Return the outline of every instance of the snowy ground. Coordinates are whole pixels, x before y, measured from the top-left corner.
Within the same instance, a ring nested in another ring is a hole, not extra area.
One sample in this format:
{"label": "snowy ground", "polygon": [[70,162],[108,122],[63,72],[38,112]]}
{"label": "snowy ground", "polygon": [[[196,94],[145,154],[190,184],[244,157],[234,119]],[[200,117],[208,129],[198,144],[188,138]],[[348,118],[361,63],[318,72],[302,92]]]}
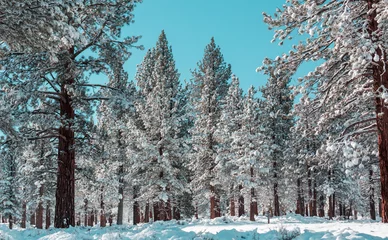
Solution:
{"label": "snowy ground", "polygon": [[[45,230],[31,229],[24,230],[20,229],[9,230],[5,224],[0,224],[0,240],[11,240],[15,239],[30,240],[34,239],[49,240],[72,240],[103,239],[107,240],[126,239],[136,240],[137,239],[155,239],[187,240],[191,239],[200,240],[208,239],[221,240],[255,239],[266,240],[287,239],[310,240],[321,239],[330,240],[355,239],[359,240],[363,239],[372,240],[388,239],[388,224],[384,224],[367,220],[347,221],[333,221],[317,218],[306,218],[295,215],[288,215],[283,217],[271,219],[271,223],[267,224],[266,218],[262,217],[258,217],[256,222],[253,223],[243,218],[220,218],[212,220],[206,220],[159,222],[134,226],[115,226],[103,228],[97,227],[79,227],[62,230],[54,229]],[[296,232],[300,234],[296,237],[288,237]]]}

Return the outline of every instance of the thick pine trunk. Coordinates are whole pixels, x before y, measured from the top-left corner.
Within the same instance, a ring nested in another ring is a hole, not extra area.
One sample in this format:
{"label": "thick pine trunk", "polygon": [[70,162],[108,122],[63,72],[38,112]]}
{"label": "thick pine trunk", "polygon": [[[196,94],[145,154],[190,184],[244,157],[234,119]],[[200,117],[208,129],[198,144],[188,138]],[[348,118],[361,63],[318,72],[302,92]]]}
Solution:
{"label": "thick pine trunk", "polygon": [[239,217],[245,214],[244,203],[244,198],[242,194],[242,189],[243,189],[242,185],[239,185],[239,195],[240,193],[238,200],[238,215]]}
{"label": "thick pine trunk", "polygon": [[274,216],[280,216],[280,208],[278,192],[278,187],[277,170],[277,165],[276,160],[274,163],[273,161],[274,177],[274,183],[273,187],[274,199]]}
{"label": "thick pine trunk", "polygon": [[50,227],[51,223],[51,216],[50,205],[50,201],[47,201],[46,208],[45,226],[46,230],[47,229]]}
{"label": "thick pine trunk", "polygon": [[[382,207],[382,222],[388,223],[388,108],[384,104],[384,99],[380,97],[380,94],[376,94],[375,104],[376,108],[376,119],[377,125],[379,158],[381,191]],[[376,59],[374,55],[378,55],[378,61],[373,60],[375,64],[371,65],[373,73],[374,87],[373,86],[374,93],[378,92],[380,93],[382,88],[384,89],[388,89],[388,71],[386,71],[386,63],[385,63],[387,54],[384,49],[378,47],[372,57],[372,59]],[[369,27],[368,31],[371,38],[378,40],[378,36],[380,35],[376,18],[376,11],[372,11],[368,16],[369,23]],[[376,0],[366,0],[368,5],[368,10],[372,9]]]}
{"label": "thick pine trunk", "polygon": [[[64,74],[64,78],[61,87],[60,107],[61,125],[59,128],[58,161],[57,186],[56,191],[56,200],[54,224],[55,228],[67,228],[70,226],[75,226],[75,205],[74,201],[75,191],[75,179],[74,175],[75,169],[75,152],[74,145],[75,143],[73,127],[73,122],[75,117],[72,102],[72,98],[67,89],[74,84],[74,80],[71,67],[72,63],[68,63]],[[71,57],[74,53],[74,47],[69,50]]]}
{"label": "thick pine trunk", "polygon": [[26,228],[26,220],[27,210],[26,201],[23,201],[22,210],[21,226],[21,228]]}
{"label": "thick pine trunk", "polygon": [[[140,209],[139,204],[136,200],[133,204],[133,225],[138,225],[136,224],[140,223]],[[147,213],[144,214],[147,215]]]}
{"label": "thick pine trunk", "polygon": [[379,202],[378,209],[380,218],[382,215],[382,209],[381,202],[381,198],[379,198]]}
{"label": "thick pine trunk", "polygon": [[123,224],[123,220],[124,202],[124,176],[123,178],[124,170],[124,166],[122,165],[120,165],[118,175],[119,173],[119,193],[120,197],[118,206],[117,221],[117,225],[121,225]]}
{"label": "thick pine trunk", "polygon": [[329,198],[329,204],[328,215],[329,219],[333,219],[333,214],[332,216],[333,209],[332,211],[333,203],[332,205],[333,198],[332,200],[332,195],[330,195]]}

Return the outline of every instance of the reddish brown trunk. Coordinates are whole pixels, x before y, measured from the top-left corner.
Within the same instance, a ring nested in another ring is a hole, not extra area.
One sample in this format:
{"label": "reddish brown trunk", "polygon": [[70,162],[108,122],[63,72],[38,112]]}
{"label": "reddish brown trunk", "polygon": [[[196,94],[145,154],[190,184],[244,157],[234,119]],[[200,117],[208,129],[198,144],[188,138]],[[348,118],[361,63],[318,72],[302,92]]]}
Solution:
{"label": "reddish brown trunk", "polygon": [[231,216],[235,216],[235,202],[234,197],[231,197],[230,200],[230,212]]}
{"label": "reddish brown trunk", "polygon": [[210,201],[210,219],[213,219],[217,217],[220,217],[220,208],[219,199],[215,191],[215,190],[214,186],[211,186],[210,189],[212,196],[211,194]]}
{"label": "reddish brown trunk", "polygon": [[[74,110],[72,104],[72,97],[67,90],[74,84],[74,79],[72,75],[72,62],[69,62],[66,66],[61,87],[60,106],[61,126],[59,127],[58,162],[57,184],[56,193],[56,200],[54,224],[55,228],[67,228],[70,226],[75,226],[75,206],[74,202],[75,190],[75,179],[74,175],[75,167],[75,149],[74,145],[75,143],[73,127],[74,117]],[[74,48],[69,49],[69,53],[72,59],[74,53]]]}
{"label": "reddish brown trunk", "polygon": [[22,210],[22,215],[21,224],[21,228],[26,228],[26,218],[27,210],[26,203],[27,202],[23,201]]}
{"label": "reddish brown trunk", "polygon": [[[382,94],[376,94],[375,102],[376,110],[376,116],[378,139],[380,178],[382,206],[382,222],[388,223],[388,108],[384,104],[384,99],[380,97]],[[382,89],[388,89],[388,71],[386,71],[386,64],[385,64],[387,53],[379,47],[377,47],[374,54],[372,54],[372,59],[375,59],[375,55],[378,55],[378,61],[373,60],[375,64],[371,65],[374,83],[373,92],[376,93],[381,93]],[[376,18],[376,10],[375,10],[368,14],[369,26],[368,31],[371,39],[376,39],[373,41],[378,41],[379,36],[381,35]],[[368,10],[373,9],[373,4],[377,1],[373,0],[367,0]]]}
{"label": "reddish brown trunk", "polygon": [[92,217],[93,213],[88,213],[87,217],[88,215],[87,222],[87,226],[93,227],[91,226],[93,226]]}
{"label": "reddish brown trunk", "polygon": [[46,208],[46,215],[45,224],[45,228],[48,229],[50,227],[51,223],[51,214],[50,207],[50,203],[51,202],[47,201]]}
{"label": "reddish brown trunk", "polygon": [[[133,204],[133,224],[136,225],[139,223],[140,223],[140,209],[139,204],[136,200]],[[147,215],[147,213],[144,214]]]}
{"label": "reddish brown trunk", "polygon": [[[165,216],[165,220],[171,220],[172,218],[172,212],[171,201],[172,200],[168,199],[166,204],[165,211],[166,211]],[[166,190],[169,191],[169,190],[170,189]]]}

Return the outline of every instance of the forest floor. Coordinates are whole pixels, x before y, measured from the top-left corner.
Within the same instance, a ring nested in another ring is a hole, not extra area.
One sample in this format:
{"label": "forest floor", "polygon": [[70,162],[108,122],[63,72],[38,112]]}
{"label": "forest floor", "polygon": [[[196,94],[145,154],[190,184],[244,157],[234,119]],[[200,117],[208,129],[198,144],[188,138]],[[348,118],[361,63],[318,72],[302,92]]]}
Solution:
{"label": "forest floor", "polygon": [[30,228],[26,229],[15,228],[14,230],[9,230],[6,224],[0,224],[0,240],[31,240],[35,239],[48,240],[87,240],[96,239],[113,240],[124,239],[137,240],[150,239],[155,240],[159,239],[180,240],[211,240],[243,240],[255,239],[266,240],[286,239],[309,240],[321,239],[330,240],[341,240],[358,239],[373,240],[388,239],[388,224],[384,224],[366,219],[362,220],[335,220],[333,221],[315,217],[302,217],[298,215],[291,214],[286,216],[271,219],[271,223],[267,225],[267,219],[262,216],[257,217],[255,222],[251,222],[244,217],[237,218],[229,217],[223,217],[211,220],[205,219],[200,220],[184,221],[157,222],[132,226],[126,225],[101,228],[97,226],[93,227],[77,227],[66,229],[57,229],[51,228],[47,230],[42,230]]}

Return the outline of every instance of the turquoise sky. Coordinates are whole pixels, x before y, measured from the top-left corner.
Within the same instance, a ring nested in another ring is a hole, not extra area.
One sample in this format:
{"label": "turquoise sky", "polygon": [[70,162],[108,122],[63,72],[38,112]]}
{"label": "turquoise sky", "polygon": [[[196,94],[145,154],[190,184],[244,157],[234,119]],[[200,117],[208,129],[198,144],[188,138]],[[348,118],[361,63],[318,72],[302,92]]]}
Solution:
{"label": "turquoise sky", "polygon": [[[177,67],[181,75],[181,80],[190,79],[191,75],[190,69],[196,68],[198,61],[202,58],[205,46],[209,43],[212,36],[214,36],[216,43],[220,46],[226,62],[232,64],[232,71],[240,78],[241,86],[245,92],[251,84],[256,87],[266,84],[266,76],[256,72],[256,68],[261,65],[263,59],[267,56],[273,58],[290,49],[286,47],[280,47],[275,43],[270,44],[273,34],[263,22],[262,11],[272,14],[285,3],[285,0],[270,0],[266,1],[256,0],[243,0],[239,1],[231,0],[146,0],[138,5],[134,12],[136,22],[123,30],[124,36],[141,35],[140,43],[147,49],[154,46],[160,33],[164,29],[173,52]],[[131,80],[135,77],[137,63],[141,63],[146,51],[134,50],[132,56],[128,61],[125,66]]]}
{"label": "turquoise sky", "polygon": [[[281,47],[274,43],[270,44],[273,34],[263,22],[262,12],[273,14],[277,8],[281,8],[285,0],[205,0],[146,0],[138,5],[135,10],[135,23],[123,29],[123,36],[142,35],[139,43],[147,49],[154,46],[160,33],[164,29],[172,49],[178,70],[181,74],[181,80],[190,79],[191,75],[190,69],[195,69],[198,61],[202,59],[205,46],[209,43],[213,35],[216,42],[221,48],[226,62],[232,64],[232,71],[240,78],[241,86],[245,92],[251,84],[258,88],[266,83],[267,77],[255,71],[265,57],[275,58],[276,56],[289,51],[289,43]],[[146,52],[134,49],[131,57],[126,63],[125,67],[129,74],[130,81],[134,78],[136,71],[136,66],[140,64]],[[95,76],[94,82],[105,82],[107,78]],[[305,67],[301,73],[309,70]]]}

